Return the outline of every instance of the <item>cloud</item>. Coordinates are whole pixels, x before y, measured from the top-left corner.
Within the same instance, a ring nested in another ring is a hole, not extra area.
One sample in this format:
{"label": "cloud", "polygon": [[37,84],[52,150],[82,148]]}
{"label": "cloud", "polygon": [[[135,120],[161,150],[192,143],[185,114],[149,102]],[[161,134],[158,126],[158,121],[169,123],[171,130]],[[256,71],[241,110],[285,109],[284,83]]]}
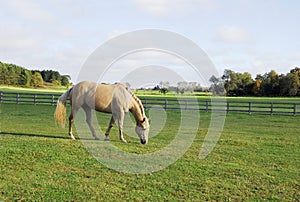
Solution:
{"label": "cloud", "polygon": [[230,43],[244,43],[249,41],[250,39],[250,34],[245,30],[239,27],[235,26],[223,26],[217,31],[217,35],[218,39],[222,40],[223,42]]}
{"label": "cloud", "polygon": [[[201,83],[206,83],[201,76],[195,69],[180,58],[170,54],[159,51],[151,50],[143,50],[140,52],[135,52],[124,57],[119,59],[108,68],[103,78],[105,82],[126,81],[136,87],[140,87],[143,82],[147,83],[156,84],[160,81],[168,81],[173,84],[177,84],[177,82],[185,80],[188,81],[197,81]],[[97,64],[92,64],[95,66],[100,66]]]}
{"label": "cloud", "polygon": [[296,65],[300,65],[299,62],[300,64],[300,52],[299,51],[297,52],[291,53],[289,57],[289,61],[290,60],[294,62],[295,62],[299,63]]}
{"label": "cloud", "polygon": [[128,32],[129,31],[119,30],[113,30],[109,32],[106,34],[106,40],[109,40],[119,36],[120,35]]}
{"label": "cloud", "polygon": [[20,62],[20,60],[24,61],[29,59],[42,53],[43,49],[41,44],[43,44],[44,40],[43,38],[31,32],[31,30],[26,27],[19,25],[5,23],[1,26],[9,28],[4,30],[6,31],[0,32],[0,53],[1,57],[0,60],[5,61],[11,63],[16,63]]}
{"label": "cloud", "polygon": [[132,0],[133,3],[137,5],[139,9],[145,12],[155,16],[177,15],[189,14],[189,13],[197,10],[198,11],[207,11],[212,10],[215,6],[215,1],[213,0]]}
{"label": "cloud", "polygon": [[7,0],[2,2],[2,7],[3,7],[10,12],[15,16],[19,17],[20,19],[24,19],[28,20],[41,22],[42,21],[48,21],[52,19],[50,14],[39,4],[35,1],[29,0],[25,1],[13,0]]}
{"label": "cloud", "polygon": [[[267,52],[260,53],[251,61],[249,66],[251,66],[254,72],[258,73],[263,74],[272,70],[276,70],[277,73],[282,74],[289,72],[289,70],[300,65],[300,57],[299,53],[285,53],[285,54],[278,52],[269,51]],[[298,59],[296,58],[299,57]]]}

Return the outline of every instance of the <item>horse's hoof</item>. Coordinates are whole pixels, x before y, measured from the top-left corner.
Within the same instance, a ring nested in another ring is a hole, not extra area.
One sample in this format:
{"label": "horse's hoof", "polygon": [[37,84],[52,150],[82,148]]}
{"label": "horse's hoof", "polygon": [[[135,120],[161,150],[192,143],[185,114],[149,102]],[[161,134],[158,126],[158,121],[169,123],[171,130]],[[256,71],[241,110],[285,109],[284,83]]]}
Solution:
{"label": "horse's hoof", "polygon": [[95,140],[99,140],[99,138],[97,137],[95,137]]}
{"label": "horse's hoof", "polygon": [[122,143],[126,143],[128,142],[124,139],[120,141],[124,142]]}

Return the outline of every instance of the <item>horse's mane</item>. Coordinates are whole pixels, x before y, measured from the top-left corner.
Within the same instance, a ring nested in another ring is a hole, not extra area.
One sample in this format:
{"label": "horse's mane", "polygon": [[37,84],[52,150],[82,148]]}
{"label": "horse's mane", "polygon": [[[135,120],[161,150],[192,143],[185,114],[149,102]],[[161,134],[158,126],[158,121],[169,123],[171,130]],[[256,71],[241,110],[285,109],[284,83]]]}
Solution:
{"label": "horse's mane", "polygon": [[141,113],[144,117],[145,116],[144,111],[144,109],[141,101],[133,92],[129,87],[125,86],[124,86],[126,90],[130,93],[132,97],[138,104],[141,111]]}

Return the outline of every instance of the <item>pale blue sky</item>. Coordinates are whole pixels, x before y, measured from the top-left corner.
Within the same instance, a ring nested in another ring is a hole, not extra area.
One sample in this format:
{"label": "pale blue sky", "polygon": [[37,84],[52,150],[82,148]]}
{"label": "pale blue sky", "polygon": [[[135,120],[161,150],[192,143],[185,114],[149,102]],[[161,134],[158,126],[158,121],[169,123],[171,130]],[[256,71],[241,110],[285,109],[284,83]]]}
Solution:
{"label": "pale blue sky", "polygon": [[227,68],[240,72],[249,72],[254,76],[258,73],[265,73],[272,69],[280,73],[285,73],[296,66],[300,67],[300,28],[299,24],[300,14],[300,0],[267,0],[263,1],[255,0],[155,0],[100,1],[62,0],[44,1],[24,0],[0,0],[0,61],[12,63],[33,69],[55,69],[64,74],[69,74],[74,81],[84,62],[93,51],[108,39],[119,34],[136,30],[150,28],[161,29],[175,32],[189,38],[200,46],[210,57],[220,74]]}

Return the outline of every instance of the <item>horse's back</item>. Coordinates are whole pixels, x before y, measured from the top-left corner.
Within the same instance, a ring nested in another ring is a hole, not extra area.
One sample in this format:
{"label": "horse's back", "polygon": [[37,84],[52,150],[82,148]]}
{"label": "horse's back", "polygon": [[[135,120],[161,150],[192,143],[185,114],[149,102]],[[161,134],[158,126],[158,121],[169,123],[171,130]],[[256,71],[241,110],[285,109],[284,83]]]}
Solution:
{"label": "horse's back", "polygon": [[70,94],[70,98],[72,106],[72,107],[77,108],[79,108],[88,101],[89,104],[88,98],[90,100],[92,100],[93,92],[95,92],[96,87],[96,83],[85,81],[83,81],[73,86],[71,91]]}
{"label": "horse's back", "polygon": [[112,111],[116,112],[122,110],[123,110],[128,113],[129,108],[130,103],[131,105],[131,95],[128,90],[124,85],[119,83],[114,83],[116,84],[100,84],[98,85],[95,99],[98,107],[101,105],[103,111],[109,110],[110,114]]}
{"label": "horse's back", "polygon": [[131,97],[128,91],[124,85],[119,83],[111,84],[98,84],[94,82],[82,81],[74,86],[72,92],[72,103],[79,107],[84,105],[96,110],[102,112],[112,113],[112,108],[113,106],[113,110],[122,109],[126,111],[129,106]]}

